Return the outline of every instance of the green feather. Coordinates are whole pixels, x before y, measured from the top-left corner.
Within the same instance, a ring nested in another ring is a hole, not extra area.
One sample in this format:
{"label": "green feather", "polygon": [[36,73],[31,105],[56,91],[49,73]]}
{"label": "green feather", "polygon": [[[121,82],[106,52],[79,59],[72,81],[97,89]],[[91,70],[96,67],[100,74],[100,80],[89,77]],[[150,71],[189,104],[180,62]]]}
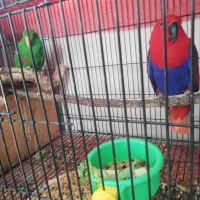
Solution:
{"label": "green feather", "polygon": [[[41,70],[44,64],[45,60],[44,51],[43,53],[42,43],[37,33],[33,30],[29,29],[28,31],[29,33],[30,43],[31,49],[32,47],[33,56],[35,64],[36,70]],[[26,44],[25,39],[26,35],[27,37],[28,35],[26,30],[22,32],[22,38],[18,44],[17,43],[18,48],[18,52],[21,62],[22,68],[30,67],[33,68],[34,66],[34,65],[31,58],[31,53],[29,48]],[[20,64],[19,59],[17,54],[17,50],[16,49],[14,56],[14,61],[17,68],[20,68]]]}

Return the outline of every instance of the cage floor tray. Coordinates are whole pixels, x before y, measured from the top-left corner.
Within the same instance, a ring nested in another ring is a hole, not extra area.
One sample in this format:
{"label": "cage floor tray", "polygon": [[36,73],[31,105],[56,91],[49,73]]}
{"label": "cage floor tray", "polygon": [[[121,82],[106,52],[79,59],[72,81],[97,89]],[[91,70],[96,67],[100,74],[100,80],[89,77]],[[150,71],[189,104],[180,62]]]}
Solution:
{"label": "cage floor tray", "polygon": [[[40,188],[43,187],[46,182],[56,177],[56,171],[58,176],[65,174],[65,167],[63,159],[63,153],[61,147],[61,141],[59,137],[53,141],[53,151],[51,151],[50,145],[45,146],[41,152],[41,156],[44,164],[45,174],[44,173],[39,153],[36,153],[31,156],[31,161],[32,163],[36,181],[37,181],[37,187],[34,183],[34,178],[29,159],[24,160],[22,164],[23,164],[24,172],[26,175],[28,188],[31,194],[36,190],[36,187]],[[172,184],[178,184],[185,187],[189,187],[189,162],[190,157],[189,146],[183,145],[170,145],[170,164],[171,180]],[[75,165],[79,165],[79,163],[85,159],[84,152],[84,145],[82,137],[80,133],[74,132],[72,135],[73,140],[71,143],[69,134],[63,134],[62,141],[64,146],[65,156],[68,164],[67,168],[70,173],[75,169]],[[163,154],[164,158],[164,164],[161,170],[161,187],[167,183],[168,177],[167,171],[168,173],[167,159],[167,151],[165,141],[155,140],[157,139],[148,140],[156,145],[160,149]],[[194,178],[193,184],[195,190],[200,184],[200,150],[196,147],[194,150],[193,160],[194,168],[193,176]],[[18,165],[12,169],[14,177],[14,181],[16,182],[16,187],[20,190],[26,191],[26,185],[24,181],[21,165]],[[28,199],[28,196],[22,195],[20,197],[19,193],[12,192],[5,190],[0,190],[0,199],[3,199],[3,194],[6,200],[11,198],[18,199]],[[96,140],[93,134],[85,133],[84,137],[85,137],[86,148],[87,152],[89,152],[96,147]],[[8,186],[14,188],[14,183],[12,177],[11,172],[7,172],[5,175],[6,182]],[[109,135],[100,135],[99,138],[99,143],[103,143],[111,139]],[[0,177],[0,185],[5,185],[3,177]],[[159,191],[160,193],[156,195],[153,199],[160,199],[159,194],[164,191]],[[76,160],[73,159],[73,152],[72,143],[74,147],[74,152],[76,156]],[[122,136],[115,136],[115,139],[124,137]],[[75,193],[79,193],[79,189],[73,188],[76,190]],[[52,156],[54,156],[55,160],[55,166],[53,161]]]}

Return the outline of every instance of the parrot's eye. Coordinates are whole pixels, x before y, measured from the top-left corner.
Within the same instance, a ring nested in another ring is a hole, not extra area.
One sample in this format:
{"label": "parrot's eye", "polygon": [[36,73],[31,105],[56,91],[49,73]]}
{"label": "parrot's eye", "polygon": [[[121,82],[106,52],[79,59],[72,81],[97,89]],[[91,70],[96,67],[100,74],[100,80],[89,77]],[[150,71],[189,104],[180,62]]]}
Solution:
{"label": "parrot's eye", "polygon": [[162,21],[160,24],[160,27],[164,26],[163,25]]}

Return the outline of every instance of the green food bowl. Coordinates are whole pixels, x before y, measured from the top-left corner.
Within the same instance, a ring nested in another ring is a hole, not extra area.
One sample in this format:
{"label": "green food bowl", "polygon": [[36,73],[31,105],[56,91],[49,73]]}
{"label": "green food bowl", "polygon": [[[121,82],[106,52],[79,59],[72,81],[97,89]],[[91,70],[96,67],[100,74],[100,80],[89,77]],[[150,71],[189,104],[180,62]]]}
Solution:
{"label": "green food bowl", "polygon": [[[152,197],[157,191],[159,187],[160,183],[160,171],[162,167],[163,163],[163,157],[161,151],[154,145],[148,142],[149,162],[151,168],[150,172],[151,194]],[[96,182],[92,180],[92,187],[93,193],[92,200],[118,200],[116,184],[116,180],[104,180],[105,192],[102,188],[101,182]],[[134,187],[135,200],[148,200],[148,188],[147,173],[143,175],[132,179]],[[145,140],[137,139],[129,139],[130,143],[131,159],[141,159],[146,160]],[[115,147],[116,161],[128,160],[128,154],[127,139],[118,139],[114,141]],[[113,157],[112,146],[111,140],[99,146],[103,169],[109,162],[113,162],[114,161]],[[119,184],[120,200],[132,200],[131,183],[130,179],[126,180],[119,180]],[[98,156],[97,147],[88,154],[88,161],[91,162],[92,166],[99,168]],[[91,178],[95,178],[92,175]]]}

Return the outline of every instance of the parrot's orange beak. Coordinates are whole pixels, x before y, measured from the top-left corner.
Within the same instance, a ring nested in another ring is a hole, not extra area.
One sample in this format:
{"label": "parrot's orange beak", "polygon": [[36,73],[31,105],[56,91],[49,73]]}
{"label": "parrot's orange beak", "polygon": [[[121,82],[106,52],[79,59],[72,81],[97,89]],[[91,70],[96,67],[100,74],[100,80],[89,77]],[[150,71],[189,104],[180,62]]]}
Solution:
{"label": "parrot's orange beak", "polygon": [[28,48],[30,48],[30,45],[29,41],[28,36],[25,36],[25,42]]}

